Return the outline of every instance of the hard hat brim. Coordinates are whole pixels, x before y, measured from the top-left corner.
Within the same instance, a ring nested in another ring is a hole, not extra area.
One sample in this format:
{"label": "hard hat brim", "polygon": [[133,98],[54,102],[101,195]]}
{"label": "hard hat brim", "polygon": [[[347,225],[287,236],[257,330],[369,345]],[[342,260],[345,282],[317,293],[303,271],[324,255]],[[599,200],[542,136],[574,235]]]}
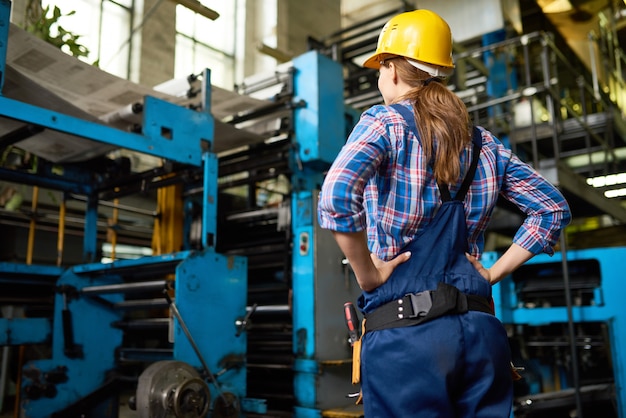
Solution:
{"label": "hard hat brim", "polygon": [[367,59],[365,61],[362,65],[364,67],[378,70],[380,67],[380,58],[381,54],[377,53],[375,53]]}

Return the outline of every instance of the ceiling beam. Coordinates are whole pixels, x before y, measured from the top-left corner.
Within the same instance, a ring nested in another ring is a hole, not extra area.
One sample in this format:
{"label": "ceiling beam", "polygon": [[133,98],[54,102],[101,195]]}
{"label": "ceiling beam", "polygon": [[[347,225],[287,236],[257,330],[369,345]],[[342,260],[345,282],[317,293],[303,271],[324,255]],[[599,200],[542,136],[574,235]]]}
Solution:
{"label": "ceiling beam", "polygon": [[214,10],[207,7],[202,4],[197,0],[171,0],[185,7],[192,11],[201,15],[211,20],[216,20],[220,16],[219,13]]}

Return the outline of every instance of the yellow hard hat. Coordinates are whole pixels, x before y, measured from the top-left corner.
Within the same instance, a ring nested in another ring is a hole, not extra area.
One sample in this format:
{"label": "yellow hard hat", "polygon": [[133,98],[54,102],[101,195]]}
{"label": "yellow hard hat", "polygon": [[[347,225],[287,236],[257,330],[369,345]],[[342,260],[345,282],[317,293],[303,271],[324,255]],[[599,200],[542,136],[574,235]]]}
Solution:
{"label": "yellow hard hat", "polygon": [[[406,57],[410,63],[419,68],[438,76],[451,74],[454,67],[452,56],[452,36],[450,28],[446,21],[431,10],[419,9],[413,11],[401,13],[391,18],[384,26],[379,36],[376,52],[364,62],[363,67],[376,69],[380,68],[380,57],[386,54]],[[425,70],[422,66],[428,69],[432,69],[432,71]]]}

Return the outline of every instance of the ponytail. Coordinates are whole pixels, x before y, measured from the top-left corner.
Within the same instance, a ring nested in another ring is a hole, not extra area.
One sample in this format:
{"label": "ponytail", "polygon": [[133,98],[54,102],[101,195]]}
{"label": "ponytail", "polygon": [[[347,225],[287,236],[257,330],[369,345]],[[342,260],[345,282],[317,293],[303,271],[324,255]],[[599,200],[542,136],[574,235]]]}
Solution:
{"label": "ponytail", "polygon": [[[410,91],[398,100],[408,99],[412,102],[416,123],[426,160],[432,162],[435,179],[439,182],[447,184],[456,184],[461,176],[460,158],[461,152],[471,141],[471,127],[469,115],[463,101],[446,87],[445,81],[437,77],[430,77],[428,73],[418,70],[403,59],[394,59],[399,77],[412,87]],[[437,139],[435,148],[435,138]]]}

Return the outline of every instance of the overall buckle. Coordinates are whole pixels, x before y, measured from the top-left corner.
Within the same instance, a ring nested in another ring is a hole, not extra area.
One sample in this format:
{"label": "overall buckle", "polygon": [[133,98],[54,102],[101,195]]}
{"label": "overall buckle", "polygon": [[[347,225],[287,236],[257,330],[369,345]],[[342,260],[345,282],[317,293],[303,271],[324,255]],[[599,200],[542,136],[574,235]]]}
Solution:
{"label": "overall buckle", "polygon": [[[420,318],[426,316],[432,307],[432,297],[430,291],[423,291],[418,293],[408,294],[403,298],[398,300],[399,305],[398,310],[398,319],[409,318]],[[405,312],[405,303],[410,304],[412,311],[411,313]]]}

